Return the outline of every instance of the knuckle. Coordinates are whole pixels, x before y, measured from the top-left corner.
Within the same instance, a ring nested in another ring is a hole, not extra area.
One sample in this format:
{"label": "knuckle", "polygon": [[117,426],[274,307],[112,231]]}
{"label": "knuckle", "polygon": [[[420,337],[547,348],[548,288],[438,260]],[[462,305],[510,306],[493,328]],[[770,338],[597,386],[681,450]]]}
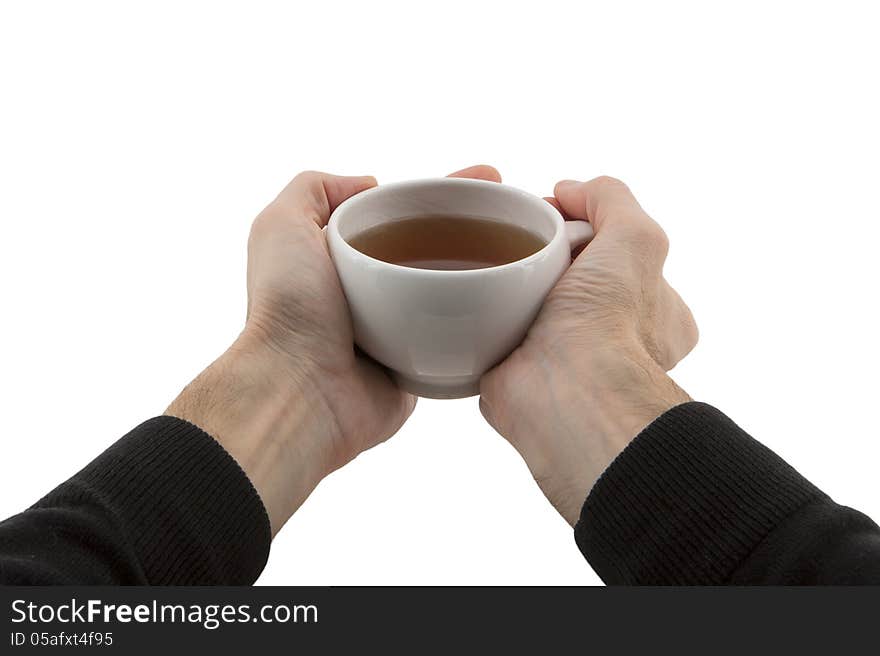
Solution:
{"label": "knuckle", "polygon": [[595,186],[600,187],[620,187],[626,189],[628,189],[627,185],[621,180],[611,176],[605,175],[601,175],[592,181]]}
{"label": "knuckle", "polygon": [[669,337],[664,360],[664,368],[668,370],[675,366],[682,360],[696,347],[699,337],[697,325],[690,310],[681,301],[681,309],[678,313],[677,321],[672,328],[672,333]]}
{"label": "knuckle", "polygon": [[633,195],[628,186],[617,178],[603,175],[587,182],[585,188],[587,199],[587,214],[601,224],[613,218],[616,222],[631,212],[635,203]]}
{"label": "knuckle", "polygon": [[291,186],[298,192],[291,197],[298,207],[306,208],[310,211],[320,214],[329,211],[329,204],[325,184],[328,178],[326,174],[313,170],[307,170],[297,174]]}
{"label": "knuckle", "polygon": [[259,213],[252,223],[250,233],[251,238],[258,237],[268,232],[272,232],[277,229],[279,222],[289,215],[289,210],[285,207],[283,203],[277,199],[274,200]]}
{"label": "knuckle", "polygon": [[640,221],[633,225],[630,235],[630,240],[633,251],[642,257],[648,257],[652,263],[664,261],[668,253],[670,244],[668,236],[664,230],[653,220],[649,219],[645,221]]}
{"label": "knuckle", "polygon": [[304,170],[296,175],[294,178],[295,181],[302,183],[308,184],[312,184],[321,180],[322,174],[315,170]]}
{"label": "knuckle", "polygon": [[274,223],[274,212],[272,206],[270,205],[255,218],[251,226],[249,238],[252,241],[259,238],[264,233],[271,229],[271,224]]}
{"label": "knuckle", "polygon": [[659,226],[656,222],[652,222],[652,226],[650,238],[651,241],[655,250],[660,253],[665,257],[668,253],[670,245],[669,237],[663,228]]}
{"label": "knuckle", "polygon": [[683,332],[685,336],[685,343],[687,348],[686,353],[688,353],[695,348],[699,341],[699,328],[691,311],[685,306],[682,319]]}

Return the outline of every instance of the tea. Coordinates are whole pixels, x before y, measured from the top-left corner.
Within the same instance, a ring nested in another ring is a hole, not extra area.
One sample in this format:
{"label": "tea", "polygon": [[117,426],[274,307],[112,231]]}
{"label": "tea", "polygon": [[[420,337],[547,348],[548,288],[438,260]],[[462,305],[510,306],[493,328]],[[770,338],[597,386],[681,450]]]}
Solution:
{"label": "tea", "polygon": [[483,218],[454,216],[421,216],[401,219],[376,226],[358,234],[348,240],[350,245],[368,256],[390,263],[414,268],[440,270],[462,270],[481,269],[510,263],[528,257],[544,247],[547,243],[536,234],[518,226]]}

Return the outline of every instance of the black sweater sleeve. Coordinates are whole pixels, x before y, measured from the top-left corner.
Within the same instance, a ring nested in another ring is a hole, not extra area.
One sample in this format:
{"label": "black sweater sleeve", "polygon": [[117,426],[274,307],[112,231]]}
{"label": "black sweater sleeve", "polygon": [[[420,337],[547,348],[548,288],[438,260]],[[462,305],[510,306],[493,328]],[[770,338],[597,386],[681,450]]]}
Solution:
{"label": "black sweater sleeve", "polygon": [[871,519],[852,509],[838,505],[767,448],[750,437],[720,411],[703,403],[686,403],[670,410],[647,427],[618,457],[595,484],[584,505],[574,532],[578,546],[602,579],[609,584],[880,584],[880,529]]}
{"label": "black sweater sleeve", "polygon": [[258,494],[235,460],[212,438],[196,426],[166,415],[142,423],[82,470],[29,509],[0,523],[0,584],[162,584],[177,585],[250,584],[258,577],[267,559],[271,537],[268,517]]}
{"label": "black sweater sleeve", "polygon": [[[670,410],[644,430],[604,473],[585,502],[575,533],[578,546],[607,583],[677,584],[880,583],[880,529],[868,517],[833,502],[769,450],[752,439],[724,415],[706,404],[689,403]],[[210,436],[191,424],[172,417],[157,417],[137,427],[76,475],[25,512],[0,523],[0,584],[250,584],[265,565],[271,538],[268,518],[258,495],[238,464]]]}

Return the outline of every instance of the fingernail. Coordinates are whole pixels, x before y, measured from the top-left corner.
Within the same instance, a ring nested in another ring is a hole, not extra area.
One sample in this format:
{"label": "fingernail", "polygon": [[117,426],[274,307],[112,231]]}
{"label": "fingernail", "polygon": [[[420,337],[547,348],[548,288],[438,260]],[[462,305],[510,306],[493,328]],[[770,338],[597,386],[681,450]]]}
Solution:
{"label": "fingernail", "polygon": [[563,180],[557,183],[557,187],[562,188],[566,188],[577,185],[581,185],[581,182],[577,180],[573,180],[567,179],[568,180]]}

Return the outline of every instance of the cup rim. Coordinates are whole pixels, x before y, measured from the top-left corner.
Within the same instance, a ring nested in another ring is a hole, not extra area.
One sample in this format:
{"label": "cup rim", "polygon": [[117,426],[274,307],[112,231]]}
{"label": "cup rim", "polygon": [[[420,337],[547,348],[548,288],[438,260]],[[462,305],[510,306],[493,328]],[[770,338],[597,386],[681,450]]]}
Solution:
{"label": "cup rim", "polygon": [[[564,238],[564,218],[555,207],[543,199],[517,187],[496,182],[476,179],[442,177],[440,178],[421,178],[381,184],[358,193],[339,204],[331,214],[327,226],[327,231],[342,244],[344,249],[355,257],[396,270],[408,272],[412,275],[459,277],[485,273],[493,273],[518,267],[542,259],[551,247],[556,245],[558,241]],[[339,232],[339,215],[368,196],[398,189],[427,184],[437,184],[447,186],[475,186],[502,190],[507,193],[512,193],[530,201],[537,201],[545,206],[555,224],[555,232],[552,238],[539,250],[526,257],[504,264],[476,269],[447,270],[439,269],[425,269],[395,264],[369,256],[352,246]]]}

